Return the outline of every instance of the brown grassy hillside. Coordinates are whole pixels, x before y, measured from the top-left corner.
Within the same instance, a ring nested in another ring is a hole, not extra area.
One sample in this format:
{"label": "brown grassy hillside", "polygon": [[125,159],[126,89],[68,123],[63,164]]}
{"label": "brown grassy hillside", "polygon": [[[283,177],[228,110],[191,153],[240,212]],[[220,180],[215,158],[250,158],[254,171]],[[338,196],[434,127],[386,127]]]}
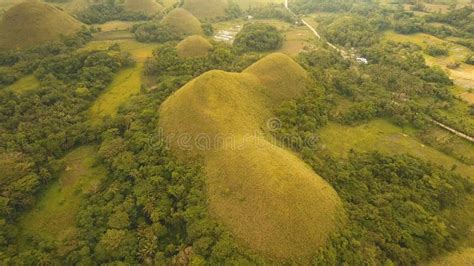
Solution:
{"label": "brown grassy hillside", "polygon": [[187,10],[180,8],[178,8],[173,10],[164,17],[161,23],[168,27],[175,33],[181,36],[200,35],[203,33],[200,21]]}
{"label": "brown grassy hillside", "polygon": [[221,17],[225,15],[225,10],[228,5],[228,0],[184,0],[183,8],[189,11],[195,16],[200,19],[204,19],[211,18]]}
{"label": "brown grassy hillside", "polygon": [[336,230],[337,226],[344,217],[341,202],[336,192],[319,176],[310,169],[304,162],[291,152],[279,146],[266,136],[266,121],[272,117],[271,107],[276,106],[283,101],[296,98],[303,94],[307,84],[307,75],[303,69],[290,58],[282,54],[271,54],[241,73],[229,73],[221,71],[210,71],[193,80],[175,93],[160,108],[160,124],[166,136],[191,136],[192,141],[184,143],[177,138],[171,139],[170,147],[180,157],[184,159],[196,156],[202,156],[205,163],[211,214],[225,224],[243,246],[250,248],[271,259],[307,262],[318,247],[323,246],[329,235]]}
{"label": "brown grassy hillside", "polygon": [[6,49],[27,48],[50,41],[59,39],[61,35],[71,35],[78,31],[81,27],[81,23],[76,20],[72,17],[59,9],[53,6],[36,1],[29,1],[17,5],[8,10],[4,15],[0,23],[0,48]]}
{"label": "brown grassy hillside", "polygon": [[125,9],[132,11],[141,12],[149,16],[157,14],[162,13],[164,9],[164,7],[162,6],[154,0],[126,0],[124,4]]}
{"label": "brown grassy hillside", "polygon": [[209,51],[210,50],[211,50],[213,46],[212,45],[208,40],[203,37],[199,35],[194,35],[188,37],[182,41],[177,45],[177,52],[180,57],[188,58],[191,57],[200,57],[207,56]]}

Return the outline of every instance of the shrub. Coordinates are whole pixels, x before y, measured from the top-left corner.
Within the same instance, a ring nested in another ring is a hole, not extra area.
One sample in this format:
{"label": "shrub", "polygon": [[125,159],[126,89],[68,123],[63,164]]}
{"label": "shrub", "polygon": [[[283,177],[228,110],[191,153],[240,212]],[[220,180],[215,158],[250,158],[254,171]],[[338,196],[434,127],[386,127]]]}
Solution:
{"label": "shrub", "polygon": [[426,53],[431,56],[435,57],[444,56],[448,56],[449,54],[449,52],[447,48],[443,46],[437,45],[429,45],[425,50]]}
{"label": "shrub", "polygon": [[275,50],[281,47],[283,42],[283,37],[279,31],[273,26],[267,24],[261,23],[250,23],[245,25],[241,31],[236,37],[234,42],[234,46],[237,50],[242,51],[264,51]]}

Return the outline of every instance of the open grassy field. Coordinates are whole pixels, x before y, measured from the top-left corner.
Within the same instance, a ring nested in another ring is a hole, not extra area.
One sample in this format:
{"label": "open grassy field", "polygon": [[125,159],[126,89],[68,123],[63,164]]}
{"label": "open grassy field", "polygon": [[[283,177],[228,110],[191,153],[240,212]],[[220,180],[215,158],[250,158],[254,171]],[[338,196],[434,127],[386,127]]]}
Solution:
{"label": "open grassy field", "polygon": [[119,106],[127,101],[132,96],[140,92],[141,84],[141,79],[143,67],[143,63],[138,63],[136,67],[128,68],[120,71],[109,86],[104,93],[99,96],[90,109],[90,119],[93,124],[96,124],[101,122],[103,118],[108,116],[113,117],[117,113]]}
{"label": "open grassy field", "polygon": [[134,40],[120,40],[116,41],[94,41],[89,43],[84,49],[93,50],[105,50],[113,44],[118,43],[123,51],[130,52],[133,57],[138,63],[133,67],[121,70],[115,77],[113,81],[105,91],[94,103],[89,110],[90,114],[90,119],[92,123],[100,123],[105,116],[113,116],[117,113],[119,106],[127,101],[131,96],[140,92],[142,81],[142,74],[144,61],[152,55],[152,51],[158,46],[156,44],[142,43],[137,42]]}
{"label": "open grassy field", "polygon": [[119,31],[130,30],[133,25],[137,23],[140,23],[141,21],[111,21],[101,24],[94,24],[93,26],[97,28],[100,28],[102,32]]}
{"label": "open grassy field", "polygon": [[28,75],[24,77],[23,77],[17,81],[13,84],[5,88],[19,94],[32,90],[33,90],[39,86],[39,82],[34,75]]}
{"label": "open grassy field", "polygon": [[229,228],[240,243],[271,259],[286,260],[303,263],[308,261],[315,249],[324,245],[329,235],[337,229],[344,219],[342,204],[337,194],[329,185],[298,157],[264,137],[269,128],[264,126],[271,116],[271,107],[290,99],[301,96],[306,89],[307,74],[299,65],[286,55],[280,54],[271,54],[251,66],[241,73],[231,73],[220,71],[210,71],[193,80],[167,99],[160,108],[160,124],[166,136],[179,136],[184,134],[194,140],[205,140],[204,147],[200,144],[185,146],[177,139],[171,139],[170,147],[181,159],[203,156],[207,180],[210,213]]}
{"label": "open grassy field", "polygon": [[471,89],[467,89],[460,87],[456,86],[452,88],[452,93],[456,96],[457,96],[467,103],[470,104],[474,104],[474,91]]}
{"label": "open grassy field", "polygon": [[470,266],[474,264],[474,248],[466,248],[458,251],[454,251],[447,255],[441,258],[439,258],[430,263],[429,266]]}
{"label": "open grassy field", "polygon": [[408,35],[398,34],[392,31],[386,32],[385,37],[388,39],[399,42],[410,42],[418,45],[423,48],[425,48],[429,45],[444,45],[449,51],[449,56],[435,57],[425,54],[424,54],[427,65],[437,65],[441,67],[449,73],[450,77],[454,80],[456,84],[465,88],[474,88],[474,66],[463,63],[461,63],[459,68],[453,69],[448,69],[447,65],[454,62],[462,62],[471,52],[468,48],[448,41],[440,39],[434,36],[422,33]]}
{"label": "open grassy field", "polygon": [[[75,222],[75,216],[80,206],[81,199],[85,193],[91,193],[96,189],[106,174],[106,169],[97,163],[96,150],[95,146],[83,146],[72,151],[63,158],[65,169],[61,174],[58,180],[49,186],[33,209],[27,213],[21,218],[20,227],[24,235],[33,235],[38,236],[55,241],[68,236],[74,234]],[[27,245],[27,243],[22,244]]]}
{"label": "open grassy field", "polygon": [[[332,123],[320,130],[321,145],[326,149],[335,155],[344,158],[348,153],[352,149],[359,151],[372,151],[376,150],[392,154],[406,153],[432,162],[436,164],[440,164],[450,169],[453,165],[457,165],[456,171],[464,175],[474,178],[474,166],[466,165],[435,149],[424,144],[412,135],[412,129],[404,129],[396,126],[384,120],[374,120],[368,123],[353,127]],[[471,154],[474,151],[470,149]]]}

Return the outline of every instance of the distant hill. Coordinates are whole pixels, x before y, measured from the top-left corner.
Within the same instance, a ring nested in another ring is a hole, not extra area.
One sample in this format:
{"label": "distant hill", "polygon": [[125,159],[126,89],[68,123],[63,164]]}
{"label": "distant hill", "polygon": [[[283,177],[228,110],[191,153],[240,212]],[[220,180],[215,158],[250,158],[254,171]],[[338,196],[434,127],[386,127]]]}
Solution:
{"label": "distant hill", "polygon": [[163,19],[161,23],[168,27],[170,29],[176,34],[183,37],[197,34],[199,35],[203,34],[202,26],[199,20],[188,11],[184,9],[180,8],[176,8],[166,15]]}
{"label": "distant hill", "polygon": [[82,24],[58,8],[38,1],[29,1],[18,4],[11,8],[4,14],[0,23],[0,48],[6,49],[27,48],[50,41],[58,40],[61,35],[71,35],[80,30]]}
{"label": "distant hill", "polygon": [[284,0],[234,0],[234,2],[238,4],[240,7],[244,9],[253,8],[266,5],[271,3],[276,4],[283,4],[284,2]]}
{"label": "distant hill", "polygon": [[225,10],[228,5],[228,0],[184,0],[183,8],[191,12],[193,15],[202,20],[203,19],[221,17],[225,15]]}
{"label": "distant hill", "polygon": [[124,6],[126,10],[133,11],[141,12],[149,16],[152,15],[156,14],[161,13],[164,11],[164,7],[162,6],[154,0],[127,0],[124,2]]}
{"label": "distant hill", "polygon": [[177,45],[177,52],[180,57],[188,58],[191,57],[200,57],[207,56],[210,49],[212,49],[212,45],[208,40],[203,37],[199,35],[195,35],[188,37],[182,41]]}
{"label": "distant hill", "polygon": [[207,179],[210,213],[230,229],[240,244],[271,259],[295,261],[301,264],[307,263],[314,252],[325,244],[330,234],[334,232],[345,217],[340,199],[333,188],[300,159],[291,152],[277,145],[275,141],[268,137],[268,132],[273,125],[271,108],[304,94],[308,84],[307,72],[285,54],[272,54],[262,59],[241,73],[230,73],[216,70],[205,73],[187,84],[166,100],[162,105],[160,111],[160,125],[165,135],[174,136],[186,135],[192,138],[185,146],[177,138],[171,139],[170,148],[179,158],[188,159],[197,156],[203,157]]}

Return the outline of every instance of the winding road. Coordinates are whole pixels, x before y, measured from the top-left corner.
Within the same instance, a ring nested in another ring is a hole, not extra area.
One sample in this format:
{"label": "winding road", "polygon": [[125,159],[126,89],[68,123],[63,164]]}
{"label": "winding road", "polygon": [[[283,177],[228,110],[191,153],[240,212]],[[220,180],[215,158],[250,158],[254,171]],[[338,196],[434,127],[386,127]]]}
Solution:
{"label": "winding road", "polygon": [[[327,41],[326,40],[326,44],[332,48],[336,50],[340,53],[342,57],[347,59],[348,57],[348,53],[342,49],[339,48],[333,44]],[[320,40],[322,40],[321,36],[320,35],[315,28],[308,23],[308,22],[303,19],[301,19],[301,22],[312,31],[315,36]],[[289,12],[296,16],[296,15],[289,7],[289,5],[288,0],[285,0],[284,6]]]}
{"label": "winding road", "polygon": [[[474,142],[474,137],[472,137],[466,134],[456,130],[444,124],[433,119],[432,122],[438,126],[458,136],[471,142]],[[321,36],[320,35],[316,30],[316,29],[303,19],[301,19],[301,21],[305,26],[309,28],[318,39],[322,40]],[[327,41],[326,40],[327,45],[336,50],[345,58],[347,59],[348,57],[348,53],[329,42]],[[289,5],[288,0],[285,0],[285,1],[284,5],[286,9],[294,15],[296,16],[296,15],[289,7]]]}

